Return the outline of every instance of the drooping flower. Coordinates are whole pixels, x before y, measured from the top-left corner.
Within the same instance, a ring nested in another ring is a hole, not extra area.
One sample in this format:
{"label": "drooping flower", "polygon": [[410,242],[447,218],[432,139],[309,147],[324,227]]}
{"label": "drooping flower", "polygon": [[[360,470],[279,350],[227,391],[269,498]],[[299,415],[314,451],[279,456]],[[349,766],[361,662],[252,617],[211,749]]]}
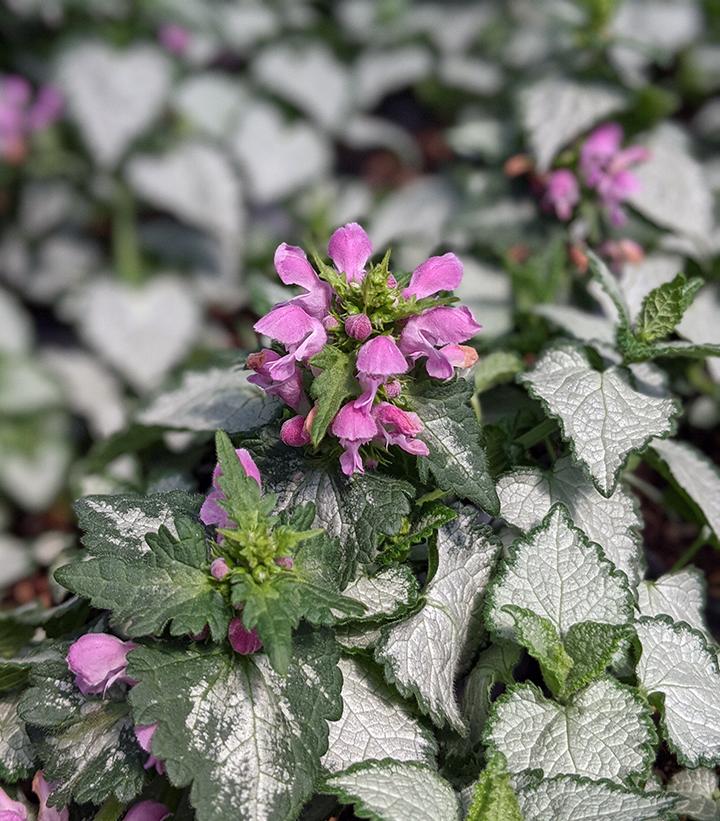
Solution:
{"label": "drooping flower", "polygon": [[28,811],[24,804],[10,798],[4,790],[0,787],[0,821],[27,821],[28,817]]}
{"label": "drooping flower", "polygon": [[554,211],[559,220],[566,221],[570,219],[574,209],[580,199],[580,190],[577,179],[571,170],[559,169],[549,174],[547,179],[543,202],[546,206]]}
{"label": "drooping flower", "polygon": [[249,355],[247,359],[247,366],[256,372],[248,377],[249,382],[258,386],[270,395],[276,395],[286,404],[293,409],[298,411],[307,406],[308,402],[303,389],[301,371],[296,365],[290,376],[282,381],[275,381],[269,372],[270,365],[281,358],[279,354],[269,349],[263,349],[262,351]]}
{"label": "drooping flower", "polygon": [[362,459],[359,453],[359,448],[376,437],[378,430],[377,425],[370,413],[363,409],[357,407],[355,400],[345,404],[334,418],[331,427],[331,432],[339,439],[344,451],[340,458],[340,463],[343,473],[348,476],[357,472],[364,473],[364,467]]}
{"label": "drooping flower", "polygon": [[183,54],[190,45],[191,37],[190,31],[180,24],[174,23],[167,23],[162,25],[158,32],[158,40],[163,47],[171,54],[179,56]]}
{"label": "drooping flower", "polygon": [[67,655],[68,667],[75,676],[75,683],[84,695],[103,693],[116,681],[132,685],[136,682],[126,675],[127,661],[127,654],[137,646],[134,642],[122,640],[113,635],[102,633],[90,633],[82,636],[70,645]]}
{"label": "drooping flower", "polygon": [[261,640],[258,635],[256,630],[248,630],[244,625],[240,617],[235,617],[230,622],[228,629],[228,639],[234,651],[242,655],[249,655],[259,651],[263,645]]}
{"label": "drooping flower", "polygon": [[289,302],[300,306],[311,316],[321,320],[327,315],[333,293],[330,285],[322,281],[307,259],[305,252],[299,247],[282,243],[276,250],[274,258],[275,268],[282,282],[287,285],[295,285],[304,289],[307,293],[293,298]]}
{"label": "drooping flower", "polygon": [[650,153],[644,146],[631,146],[625,149],[621,148],[624,133],[620,124],[611,122],[601,125],[590,134],[582,145],[580,155],[580,168],[587,185],[597,191],[601,202],[608,212],[612,223],[617,226],[623,225],[627,218],[621,204],[640,188],[640,180],[628,169],[649,159]]}
{"label": "drooping flower", "polygon": [[365,266],[372,253],[372,245],[366,231],[358,224],[353,222],[340,227],[332,234],[328,246],[328,253],[339,273],[344,273],[349,283],[358,283],[362,281],[365,275]]}
{"label": "drooping flower", "polygon": [[283,382],[291,378],[295,371],[295,363],[307,361],[322,349],[327,341],[327,333],[320,320],[311,316],[297,304],[287,303],[274,308],[254,325],[256,332],[267,336],[283,344],[288,352],[286,356],[279,358],[268,365],[268,373],[274,382]]}
{"label": "drooping flower", "polygon": [[134,805],[124,817],[124,821],[163,821],[171,816],[171,812],[167,806],[159,802],[151,800],[145,800]]}
{"label": "drooping flower", "polygon": [[372,332],[372,325],[370,320],[365,313],[349,316],[345,321],[344,326],[346,333],[352,338],[361,342],[369,337]]}
{"label": "drooping flower", "polygon": [[[214,469],[212,479],[212,486],[201,507],[199,517],[205,525],[214,525],[219,529],[228,528],[231,522],[227,511],[221,506],[220,501],[226,499],[219,485],[219,479],[222,475],[222,469],[218,463]],[[255,480],[261,487],[261,479],[259,471],[249,451],[243,448],[238,448],[235,452],[246,475]]]}
{"label": "drooping flower", "polygon": [[453,376],[454,367],[467,367],[477,360],[477,355],[472,348],[458,344],[471,338],[481,330],[481,326],[477,323],[469,309],[465,307],[438,306],[409,319],[402,331],[399,342],[399,349],[413,361],[427,357],[426,368],[428,373],[432,378],[447,379]]}
{"label": "drooping flower", "polygon": [[[43,772],[39,770],[36,772],[32,782],[32,789],[39,801],[39,808],[37,821],[69,821],[69,811],[66,807],[58,808],[48,806],[47,802],[49,797],[55,786],[46,780]],[[0,809],[0,821],[3,821],[3,813]]]}
{"label": "drooping flower", "polygon": [[299,447],[311,443],[311,437],[305,425],[306,419],[302,415],[297,415],[283,422],[280,433],[280,437],[283,443],[291,447]]}
{"label": "drooping flower", "polygon": [[410,368],[402,352],[392,337],[385,335],[381,335],[373,338],[364,343],[359,350],[357,358],[357,364],[358,378],[364,393],[354,402],[357,408],[367,410],[372,405],[378,389],[388,378],[406,373]]}
{"label": "drooping flower", "polygon": [[382,402],[373,408],[373,414],[378,427],[380,436],[384,441],[384,446],[395,445],[409,453],[419,456],[429,456],[429,450],[426,443],[416,438],[423,429],[423,425],[417,414],[405,411],[388,402]]}
{"label": "drooping flower", "polygon": [[148,753],[148,757],[144,765],[144,769],[150,769],[154,767],[157,773],[161,775],[165,773],[165,766],[163,761],[152,754],[152,739],[158,727],[157,723],[146,725],[135,725],[134,732],[139,745],[144,752]]}
{"label": "drooping flower", "polygon": [[420,299],[433,295],[441,291],[452,291],[460,284],[463,274],[463,267],[461,262],[454,253],[447,253],[440,256],[432,256],[413,271],[408,287],[403,290],[403,296],[407,299],[413,296]]}

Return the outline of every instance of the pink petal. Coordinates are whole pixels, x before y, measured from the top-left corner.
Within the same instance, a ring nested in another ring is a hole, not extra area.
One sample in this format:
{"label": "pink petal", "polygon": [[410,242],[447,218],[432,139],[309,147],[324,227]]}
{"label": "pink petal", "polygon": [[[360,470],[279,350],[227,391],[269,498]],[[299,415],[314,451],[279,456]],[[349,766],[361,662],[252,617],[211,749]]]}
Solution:
{"label": "pink petal", "polygon": [[345,445],[345,449],[339,460],[342,472],[348,477],[356,473],[364,474],[364,465],[359,453],[360,444],[356,442],[349,442]]}
{"label": "pink petal", "polygon": [[343,406],[335,417],[331,426],[332,433],[342,440],[364,442],[370,441],[378,432],[376,422],[367,411],[357,408],[354,401],[350,401]]}
{"label": "pink petal", "polygon": [[312,317],[299,305],[291,303],[287,303],[274,308],[254,325],[255,331],[288,346],[298,345],[313,331],[316,320]]}
{"label": "pink petal", "polygon": [[368,236],[364,229],[356,223],[349,223],[333,232],[328,245],[328,252],[338,271],[345,274],[348,282],[360,282],[364,277],[364,269],[367,262],[372,253],[372,245]]}
{"label": "pink petal", "polygon": [[38,798],[40,804],[37,821],[68,821],[69,817],[69,809],[52,807],[47,806],[47,801],[55,785],[50,784],[45,778],[43,772],[39,770],[35,775],[32,782],[32,789]]}
{"label": "pink petal", "polygon": [[124,679],[127,662],[126,655],[138,645],[130,641],[126,642],[110,634],[98,633],[90,633],[82,636],[70,645],[67,655],[67,661],[70,671],[75,674],[76,684],[84,695],[102,693],[115,681]]}
{"label": "pink petal", "polygon": [[441,256],[433,256],[416,268],[413,273],[408,287],[403,291],[403,295],[407,300],[412,296],[421,299],[442,291],[452,291],[460,284],[463,273],[463,267],[461,262],[455,254],[447,253]]}
{"label": "pink petal", "polygon": [[8,794],[0,787],[0,821],[6,816],[7,821],[27,821],[28,815],[25,805],[10,798]]}
{"label": "pink petal", "polygon": [[162,803],[150,800],[146,800],[135,804],[124,817],[124,821],[163,821],[171,815],[169,808]]}
{"label": "pink petal", "polygon": [[274,263],[279,276],[282,282],[287,285],[296,285],[305,289],[308,294],[293,298],[290,302],[301,306],[312,316],[321,319],[327,314],[332,297],[332,290],[329,285],[321,280],[308,261],[305,253],[301,248],[282,243],[275,252]]}
{"label": "pink petal", "polygon": [[385,428],[387,427],[394,431],[407,435],[415,435],[419,433],[423,430],[423,426],[422,422],[417,414],[413,412],[407,412],[390,403],[382,402],[374,410],[374,415],[378,423]]}
{"label": "pink petal", "polygon": [[364,343],[359,350],[357,358],[357,368],[358,372],[375,376],[392,376],[407,373],[409,367],[404,355],[393,338],[389,336],[383,335],[372,338]]}
{"label": "pink petal", "polygon": [[440,351],[454,367],[466,369],[474,365],[478,358],[477,352],[474,348],[464,345],[446,345]]}

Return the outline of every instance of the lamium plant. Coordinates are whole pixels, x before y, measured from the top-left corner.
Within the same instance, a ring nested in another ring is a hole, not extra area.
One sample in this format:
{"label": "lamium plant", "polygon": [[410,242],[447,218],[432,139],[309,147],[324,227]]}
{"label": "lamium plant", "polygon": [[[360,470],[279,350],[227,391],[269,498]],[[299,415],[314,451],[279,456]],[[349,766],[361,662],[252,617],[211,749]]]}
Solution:
{"label": "lamium plant", "polygon": [[[366,232],[353,222],[334,231],[325,258],[283,243],[275,253],[276,274],[293,290],[254,325],[266,346],[244,355],[241,392],[228,397],[175,385],[151,401],[193,420],[191,482],[150,494],[87,495],[75,504],[83,544],[54,573],[67,598],[49,610],[30,607],[2,613],[0,676],[0,820],[30,819],[324,821],[349,804],[355,817],[384,821],[638,821],[717,818],[717,766],[720,762],[720,675],[717,646],[703,617],[704,586],[689,566],[649,580],[642,543],[638,467],[646,463],[681,495],[700,542],[718,545],[720,474],[701,452],[676,436],[681,410],[666,360],[717,355],[718,349],[673,338],[699,284],[681,275],[637,299],[589,249],[587,284],[608,308],[585,326],[555,312],[551,321],[565,330],[536,352],[514,342],[479,356],[482,320],[455,298],[464,267],[454,252],[432,257],[409,272],[394,270],[390,254],[375,262]],[[601,185],[600,174],[620,175],[643,154],[621,147],[617,128],[588,137],[580,159],[619,222],[622,193]],[[141,449],[159,427],[147,424],[122,444]],[[224,417],[213,443],[201,420]],[[557,215],[572,202],[555,198]],[[235,361],[222,374],[238,376]]]}

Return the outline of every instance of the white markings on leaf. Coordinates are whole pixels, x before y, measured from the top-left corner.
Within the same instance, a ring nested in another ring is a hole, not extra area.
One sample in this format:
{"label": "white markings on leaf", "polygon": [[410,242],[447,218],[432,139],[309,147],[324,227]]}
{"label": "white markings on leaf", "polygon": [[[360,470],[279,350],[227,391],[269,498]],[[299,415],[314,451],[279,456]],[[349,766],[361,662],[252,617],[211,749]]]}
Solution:
{"label": "white markings on leaf", "polygon": [[638,588],[638,608],[642,616],[654,617],[660,615],[667,615],[674,621],[683,621],[703,632],[708,632],[703,614],[705,603],[705,584],[703,572],[693,566],[674,573],[669,573],[653,581],[649,580],[642,581]]}

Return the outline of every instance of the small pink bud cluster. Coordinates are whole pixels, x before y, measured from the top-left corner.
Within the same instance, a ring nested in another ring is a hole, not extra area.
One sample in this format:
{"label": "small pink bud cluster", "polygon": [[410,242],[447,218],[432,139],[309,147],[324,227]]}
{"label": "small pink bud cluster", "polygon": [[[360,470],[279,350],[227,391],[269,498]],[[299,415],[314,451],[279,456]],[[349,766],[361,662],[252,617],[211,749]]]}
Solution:
{"label": "small pink bud cluster", "polygon": [[[586,186],[597,193],[600,202],[614,226],[619,227],[625,224],[627,217],[621,204],[640,188],[640,180],[630,169],[637,164],[647,161],[650,155],[648,149],[642,146],[633,146],[622,148],[624,133],[619,123],[610,122],[597,127],[585,140],[580,149],[579,175]],[[554,212],[559,219],[566,221],[570,219],[576,206],[580,200],[580,182],[575,173],[568,169],[559,169],[550,173],[545,180],[543,204]]]}
{"label": "small pink bud cluster", "polygon": [[[467,308],[438,304],[421,305],[414,314],[410,306],[459,286],[463,271],[461,261],[452,253],[432,257],[414,270],[407,287],[400,291],[396,278],[389,273],[381,284],[384,312],[374,311],[371,303],[357,308],[372,251],[371,241],[362,227],[352,222],[334,231],[327,248],[338,275],[342,276],[354,298],[350,305],[345,295],[322,279],[311,265],[302,249],[282,243],[275,253],[275,266],[282,283],[300,287],[303,293],[277,305],[255,324],[255,330],[284,347],[284,355],[268,348],[248,357],[248,366],[255,372],[249,380],[281,400],[296,413],[282,426],[281,437],[286,445],[298,447],[310,444],[312,428],[317,408],[312,406],[305,392],[305,382],[318,374],[309,361],[329,344],[355,353],[357,395],[341,407],[328,428],[344,449],[339,461],[344,474],[363,473],[366,465],[360,450],[365,446],[396,446],[416,456],[428,456],[428,447],[418,436],[424,428],[417,415],[401,407],[402,380],[421,359],[430,377],[445,380],[453,376],[456,368],[467,368],[478,359],[474,348],[459,344],[473,338],[481,328]],[[393,316],[387,305],[397,308],[398,319]]]}
{"label": "small pink bud cluster", "polygon": [[58,119],[62,111],[63,101],[60,92],[52,86],[44,86],[39,89],[34,99],[31,85],[25,78],[18,75],[6,75],[0,79],[0,156],[7,162],[15,164],[23,161],[27,152],[27,140],[30,134],[45,129]]}

